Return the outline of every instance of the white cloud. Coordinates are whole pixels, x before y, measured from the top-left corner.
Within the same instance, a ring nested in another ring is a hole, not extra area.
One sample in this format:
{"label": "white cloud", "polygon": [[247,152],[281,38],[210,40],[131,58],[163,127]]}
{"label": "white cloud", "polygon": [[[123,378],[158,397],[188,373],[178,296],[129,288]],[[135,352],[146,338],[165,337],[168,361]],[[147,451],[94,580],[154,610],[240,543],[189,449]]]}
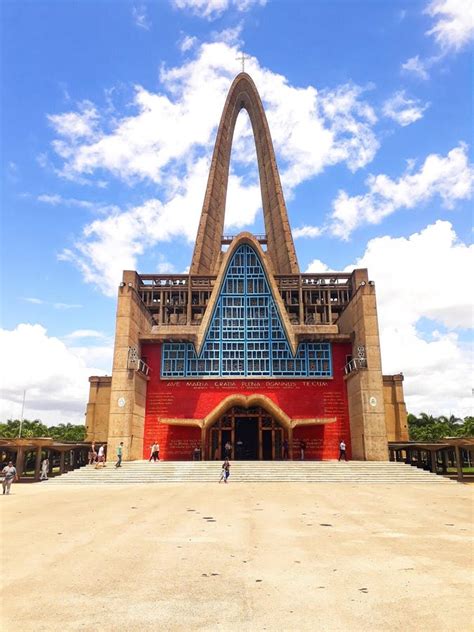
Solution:
{"label": "white cloud", "polygon": [[443,52],[458,51],[469,43],[474,37],[474,14],[471,0],[431,0],[424,12],[437,20],[434,25],[427,33],[433,36]]}
{"label": "white cloud", "polygon": [[292,232],[294,239],[309,237],[310,238],[319,237],[322,233],[322,229],[319,227],[306,225],[292,230]]}
{"label": "white cloud", "polygon": [[37,200],[44,203],[49,204],[53,206],[69,206],[88,209],[94,209],[98,206],[94,203],[89,201],[72,198],[65,198],[57,194],[42,194],[37,196]]}
{"label": "white cloud", "polygon": [[34,297],[21,297],[21,300],[25,301],[32,304],[41,305],[50,305],[57,309],[63,310],[68,309],[80,308],[83,306],[79,304],[72,304],[60,302],[55,302],[51,303],[48,301]]}
{"label": "white cloud", "polygon": [[70,347],[57,338],[48,336],[45,328],[38,324],[21,324],[12,330],[0,330],[0,344],[4,357],[8,357],[10,361],[1,363],[0,370],[1,397],[0,408],[2,418],[19,417],[23,393],[26,388],[25,418],[40,418],[44,423],[53,424],[64,422],[83,423],[89,388],[88,379],[90,375],[102,375],[111,368],[112,358],[112,345],[97,347]]}
{"label": "white cloud", "polygon": [[234,27],[230,27],[219,31],[213,31],[211,34],[211,39],[216,42],[223,42],[231,46],[231,45],[242,44],[241,35],[243,28],[243,22],[241,22]]}
{"label": "white cloud", "polygon": [[392,119],[404,127],[413,123],[422,118],[425,111],[429,107],[430,103],[422,104],[420,100],[407,97],[406,92],[404,90],[394,93],[383,105],[383,115]]}
{"label": "white cloud", "polygon": [[250,9],[254,6],[265,6],[267,0],[171,0],[172,4],[176,9],[189,10],[196,16],[210,20],[216,19],[229,9],[234,9],[240,12],[244,12]]}
{"label": "white cloud", "polygon": [[65,338],[70,339],[96,338],[103,338],[106,336],[101,332],[96,330],[88,329],[79,329],[81,330],[76,330],[65,336]]}
{"label": "white cloud", "polygon": [[64,137],[67,140],[56,141],[56,149],[60,154],[69,155],[67,144],[80,139],[92,139],[95,135],[99,116],[97,111],[93,104],[88,101],[80,102],[78,112],[68,112],[60,114],[48,115],[48,120],[59,135]]}
{"label": "white cloud", "polygon": [[[107,170],[126,182],[146,179],[160,186],[162,195],[131,209],[113,210],[105,218],[89,224],[74,245],[63,252],[61,258],[74,262],[81,270],[87,282],[97,283],[108,295],[114,295],[124,268],[136,269],[139,256],[160,241],[181,237],[193,242],[196,233],[216,130],[228,90],[236,71],[237,49],[222,42],[200,45],[195,57],[174,68],[163,68],[160,75],[163,92],[151,92],[137,85],[134,96],[135,114],[116,118],[113,128],[108,132],[98,129],[93,138],[69,146],[69,153],[60,152],[63,174],[72,178]],[[327,166],[342,163],[353,171],[364,166],[373,159],[379,145],[373,129],[377,119],[373,109],[363,98],[364,88],[347,83],[330,90],[318,90],[312,86],[301,88],[291,86],[283,76],[261,67],[256,59],[252,58],[246,63],[265,104],[286,195],[290,197],[295,186],[319,173]],[[237,121],[227,199],[226,228],[250,226],[261,205],[259,183],[245,171],[256,152],[248,117],[244,114]],[[244,174],[235,172],[238,167],[244,168]],[[60,138],[53,147],[62,147]],[[109,252],[120,253],[112,259]]]}
{"label": "white cloud", "polygon": [[113,212],[118,210],[118,207],[108,204],[92,201],[73,198],[66,198],[58,194],[40,194],[36,199],[40,202],[56,207],[66,207],[81,208],[103,214]]}
{"label": "white cloud", "polygon": [[136,26],[145,30],[150,30],[151,24],[147,14],[147,10],[146,5],[142,4],[138,5],[134,5],[132,8],[132,15],[133,21]]}
{"label": "white cloud", "polygon": [[[354,267],[368,268],[370,277],[376,284],[383,367],[384,373],[405,373],[404,386],[408,410],[416,414],[422,411],[434,414],[472,414],[472,368],[471,364],[472,350],[460,340],[457,328],[472,328],[473,320],[472,306],[474,297],[472,284],[466,283],[466,272],[474,267],[474,248],[458,241],[451,224],[445,221],[437,222],[406,238],[381,237],[369,241],[362,257],[344,269],[351,271]],[[309,265],[308,272],[326,272],[329,268],[323,263],[317,260]],[[429,323],[435,329],[427,335],[423,330]]]}
{"label": "white cloud", "polygon": [[427,35],[432,35],[439,47],[439,53],[424,60],[420,59],[419,54],[409,59],[402,66],[402,72],[414,75],[424,80],[429,78],[428,70],[442,60],[448,53],[455,53],[466,47],[474,39],[474,13],[471,0],[431,0],[423,12],[435,19],[434,25],[427,31]]}
{"label": "white cloud", "polygon": [[327,264],[318,259],[314,259],[309,263],[307,268],[306,271],[308,273],[323,273],[332,271]]}
{"label": "white cloud", "polygon": [[428,62],[420,60],[419,55],[409,58],[406,62],[402,64],[402,72],[408,74],[412,74],[423,80],[429,80],[428,66]]}
{"label": "white cloud", "polygon": [[61,310],[65,310],[81,308],[84,307],[80,304],[74,304],[59,302],[53,303],[53,305],[55,309]]}
{"label": "white cloud", "polygon": [[397,180],[393,180],[384,174],[369,177],[366,182],[369,190],[366,194],[351,197],[344,191],[340,191],[333,204],[329,229],[332,234],[343,239],[348,239],[352,231],[364,224],[376,224],[389,215],[402,208],[411,209],[438,195],[446,208],[452,208],[455,201],[470,198],[472,194],[473,168],[468,162],[467,147],[463,144],[453,149],[445,157],[430,153],[419,170],[413,173],[411,169]]}
{"label": "white cloud", "polygon": [[181,51],[182,52],[184,53],[190,50],[196,46],[198,42],[198,39],[194,36],[184,35],[180,40],[178,44]]}

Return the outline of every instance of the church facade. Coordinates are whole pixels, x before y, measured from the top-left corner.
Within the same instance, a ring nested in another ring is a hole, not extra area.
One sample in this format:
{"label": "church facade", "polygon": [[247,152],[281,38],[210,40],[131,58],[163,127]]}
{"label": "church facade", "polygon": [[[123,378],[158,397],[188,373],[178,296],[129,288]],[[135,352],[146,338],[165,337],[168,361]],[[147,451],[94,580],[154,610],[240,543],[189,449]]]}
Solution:
{"label": "church facade", "polygon": [[[387,441],[408,439],[402,375],[382,376],[375,289],[366,269],[357,269],[350,273],[301,274],[298,264],[268,124],[255,84],[245,72],[236,77],[230,89],[219,126],[189,275],[156,275],[125,271],[119,287],[112,377],[90,377],[90,395],[86,415],[87,439],[107,442],[110,455],[123,440],[125,460],[148,458],[152,443],[160,443],[160,457],[166,460],[190,459],[199,452],[202,459],[222,458],[225,444],[231,443],[232,458],[256,460],[299,458],[302,445],[307,459],[337,459],[340,440],[345,441],[350,459],[387,460]],[[224,214],[232,141],[237,116],[243,107],[248,111],[256,144],[266,234],[224,235]]]}

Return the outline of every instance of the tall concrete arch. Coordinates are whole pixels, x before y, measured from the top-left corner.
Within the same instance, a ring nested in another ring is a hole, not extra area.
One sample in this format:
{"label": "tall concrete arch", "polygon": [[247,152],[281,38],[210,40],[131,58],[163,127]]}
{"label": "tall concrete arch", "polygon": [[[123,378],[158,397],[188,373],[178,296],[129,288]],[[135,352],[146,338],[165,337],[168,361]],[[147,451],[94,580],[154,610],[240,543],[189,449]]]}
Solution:
{"label": "tall concrete arch", "polygon": [[260,97],[253,81],[247,73],[240,73],[233,82],[228,94],[219,126],[197,236],[190,272],[192,274],[217,274],[221,258],[221,239],[224,227],[224,220],[232,142],[237,117],[241,109],[246,109],[250,119],[256,146],[265,227],[267,238],[267,254],[275,274],[298,274],[299,269],[271,137],[269,127]]}

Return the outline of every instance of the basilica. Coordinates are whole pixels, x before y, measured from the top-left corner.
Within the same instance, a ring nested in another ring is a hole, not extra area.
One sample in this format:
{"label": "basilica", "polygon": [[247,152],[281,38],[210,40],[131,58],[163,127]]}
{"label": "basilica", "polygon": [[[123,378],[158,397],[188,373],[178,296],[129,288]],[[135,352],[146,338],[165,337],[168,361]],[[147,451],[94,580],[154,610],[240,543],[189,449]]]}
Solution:
{"label": "basilica", "polygon": [[[124,271],[118,292],[112,377],[91,377],[86,419],[87,439],[107,443],[109,454],[123,441],[125,461],[148,458],[152,443],[160,444],[160,458],[167,460],[220,459],[228,448],[233,459],[272,460],[300,458],[303,446],[305,459],[328,460],[337,458],[341,440],[345,442],[349,458],[359,460],[388,460],[388,441],[408,440],[402,375],[382,375],[375,286],[366,269],[356,269],[349,273],[300,273],[268,123],[258,91],[251,77],[243,71],[235,78],[228,93],[218,131],[189,274],[158,275]],[[237,117],[242,108],[248,112],[256,145],[265,229],[265,234],[224,234],[224,220],[232,141]]]}

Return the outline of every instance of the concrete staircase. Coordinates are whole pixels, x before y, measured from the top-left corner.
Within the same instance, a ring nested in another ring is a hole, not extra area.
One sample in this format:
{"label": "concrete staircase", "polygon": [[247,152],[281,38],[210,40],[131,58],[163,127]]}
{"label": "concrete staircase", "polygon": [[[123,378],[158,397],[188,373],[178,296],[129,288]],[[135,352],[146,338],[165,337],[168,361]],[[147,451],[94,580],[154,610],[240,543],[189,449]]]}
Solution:
{"label": "concrete staircase", "polygon": [[[373,462],[353,461],[348,463],[333,461],[232,461],[230,482],[235,483],[263,482],[348,483],[382,483],[386,484],[425,483],[451,483],[449,479],[431,473],[399,462]],[[50,480],[47,484],[52,486],[77,484],[82,485],[114,484],[173,483],[216,483],[220,476],[221,461],[187,462],[160,461],[156,463],[144,461],[123,462],[121,469],[115,468],[113,463],[108,463],[105,468],[97,469],[92,466],[86,466]]]}

